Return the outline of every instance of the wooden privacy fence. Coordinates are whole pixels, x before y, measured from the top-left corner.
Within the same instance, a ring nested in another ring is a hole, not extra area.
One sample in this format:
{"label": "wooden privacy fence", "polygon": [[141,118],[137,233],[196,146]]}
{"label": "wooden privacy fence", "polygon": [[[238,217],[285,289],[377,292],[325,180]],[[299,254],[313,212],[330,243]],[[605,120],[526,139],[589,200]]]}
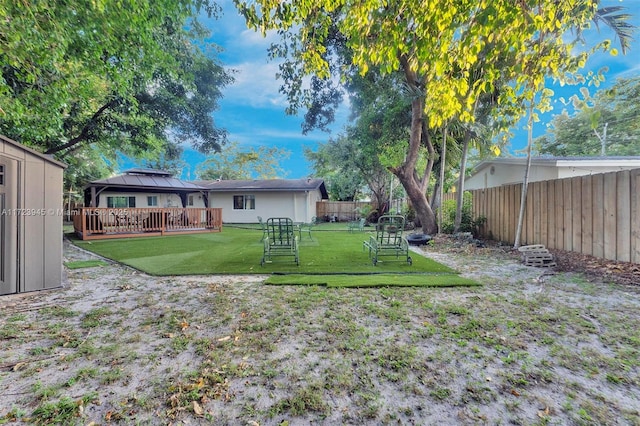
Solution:
{"label": "wooden privacy fence", "polygon": [[[618,261],[640,263],[640,169],[529,183],[521,239],[521,245],[543,244],[548,248],[566,250]],[[483,237],[514,244],[520,205],[522,183],[506,186],[472,191],[473,217],[486,216],[487,222],[480,230]]]}
{"label": "wooden privacy fence", "polygon": [[365,206],[370,206],[372,211],[377,208],[377,204],[373,202],[360,202],[338,201],[321,201],[316,203],[316,216],[327,221],[352,221],[360,218],[359,209],[366,208]]}

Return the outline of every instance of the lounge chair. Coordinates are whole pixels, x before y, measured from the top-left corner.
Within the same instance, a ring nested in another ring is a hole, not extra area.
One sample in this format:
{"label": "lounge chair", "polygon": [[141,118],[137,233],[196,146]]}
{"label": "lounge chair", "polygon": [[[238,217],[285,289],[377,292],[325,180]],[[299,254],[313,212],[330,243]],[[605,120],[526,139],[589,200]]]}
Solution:
{"label": "lounge chair", "polygon": [[260,240],[260,242],[264,241],[265,238],[267,234],[267,230],[266,225],[263,220],[261,216],[257,216],[258,221],[261,227],[262,232],[262,236]]}
{"label": "lounge chair", "polygon": [[296,264],[299,265],[299,258],[298,239],[293,222],[290,218],[268,218],[266,224],[266,235],[264,239],[264,247],[263,256],[261,262],[262,267],[266,263],[273,261],[273,257],[292,257]]}
{"label": "lounge chair", "polygon": [[397,259],[404,258],[410,266],[413,262],[409,254],[409,246],[407,240],[403,235],[405,222],[405,217],[398,215],[386,215],[380,217],[376,226],[376,234],[370,236],[369,240],[363,241],[363,249],[368,249],[369,254],[374,266],[380,261],[379,258],[383,256],[395,256]]}

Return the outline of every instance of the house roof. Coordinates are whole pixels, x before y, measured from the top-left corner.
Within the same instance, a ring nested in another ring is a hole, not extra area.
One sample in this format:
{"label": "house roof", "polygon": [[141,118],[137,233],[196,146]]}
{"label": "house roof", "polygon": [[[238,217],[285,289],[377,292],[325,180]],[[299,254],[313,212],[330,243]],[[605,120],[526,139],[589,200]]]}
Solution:
{"label": "house roof", "polygon": [[212,192],[246,191],[259,192],[281,192],[304,191],[312,191],[319,190],[323,199],[328,199],[328,194],[323,179],[315,178],[305,178],[301,179],[278,179],[256,180],[227,180],[205,181],[196,181],[196,183],[206,188]]}
{"label": "house roof", "polygon": [[172,177],[171,173],[159,170],[143,169],[131,169],[120,175],[104,179],[92,181],[86,187],[96,186],[126,188],[148,190],[148,189],[165,190],[170,190],[174,191],[179,190],[185,190],[202,191],[206,189],[192,182],[185,181]]}
{"label": "house roof", "polygon": [[[607,167],[624,166],[625,168],[636,167],[640,168],[640,156],[607,156],[603,157],[531,157],[531,166],[564,167],[580,166],[597,167]],[[491,165],[500,164],[525,165],[527,160],[526,157],[501,157],[482,161],[473,168],[472,176]]]}
{"label": "house roof", "polygon": [[66,168],[67,166],[66,164],[57,160],[52,156],[48,154],[44,154],[36,150],[26,146],[5,136],[0,135],[0,139],[4,142],[14,146],[22,150],[40,158],[48,162],[58,166],[62,168]]}

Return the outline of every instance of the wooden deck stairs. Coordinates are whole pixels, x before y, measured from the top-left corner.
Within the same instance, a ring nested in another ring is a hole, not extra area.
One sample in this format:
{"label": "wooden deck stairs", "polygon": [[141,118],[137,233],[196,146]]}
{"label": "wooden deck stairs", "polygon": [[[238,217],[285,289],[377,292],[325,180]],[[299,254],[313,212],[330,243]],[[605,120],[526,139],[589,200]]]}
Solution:
{"label": "wooden deck stairs", "polygon": [[522,253],[522,259],[523,263],[527,266],[542,267],[553,267],[557,266],[557,265],[553,256],[545,246],[540,244],[532,245],[522,246],[517,249]]}

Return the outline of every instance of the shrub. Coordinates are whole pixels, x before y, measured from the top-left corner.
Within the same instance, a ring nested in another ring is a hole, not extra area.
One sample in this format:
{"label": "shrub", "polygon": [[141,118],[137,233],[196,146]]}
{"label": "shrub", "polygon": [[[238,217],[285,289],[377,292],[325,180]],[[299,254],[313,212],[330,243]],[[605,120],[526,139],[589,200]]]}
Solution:
{"label": "shrub", "polygon": [[[462,214],[459,232],[471,232],[475,238],[477,237],[479,232],[479,227],[483,225],[486,221],[486,217],[481,216],[474,219],[472,215],[472,197],[470,192],[465,192],[463,198]],[[450,234],[454,232],[454,228],[457,202],[454,200],[446,200],[443,204],[443,209],[441,229],[443,233],[447,233]]]}

